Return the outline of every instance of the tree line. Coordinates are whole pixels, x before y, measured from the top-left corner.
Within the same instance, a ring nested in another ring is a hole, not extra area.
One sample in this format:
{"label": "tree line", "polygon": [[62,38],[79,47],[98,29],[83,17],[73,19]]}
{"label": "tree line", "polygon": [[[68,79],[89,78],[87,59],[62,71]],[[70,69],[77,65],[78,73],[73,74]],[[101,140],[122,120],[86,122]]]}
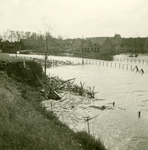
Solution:
{"label": "tree line", "polygon": [[21,39],[42,39],[42,41],[45,37],[46,36],[50,36],[51,38],[51,36],[50,32],[45,33],[47,34],[40,33],[42,32],[38,33],[33,32],[25,31],[27,32],[23,31],[19,31],[7,30],[8,31],[4,31],[2,35],[0,35],[0,39],[4,42],[6,41],[15,42],[15,41],[20,42]]}

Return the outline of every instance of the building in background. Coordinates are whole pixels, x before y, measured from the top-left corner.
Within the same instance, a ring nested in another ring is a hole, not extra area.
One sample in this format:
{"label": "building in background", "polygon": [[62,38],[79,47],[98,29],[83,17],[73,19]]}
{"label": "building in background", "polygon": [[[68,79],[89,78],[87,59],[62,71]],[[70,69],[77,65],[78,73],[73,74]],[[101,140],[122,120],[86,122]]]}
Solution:
{"label": "building in background", "polygon": [[[51,35],[48,39],[46,45],[50,51],[50,52],[54,53],[55,52],[75,53],[82,54],[86,54],[84,53],[90,54],[94,53],[95,54],[102,54],[106,55],[110,54],[115,55],[113,54],[129,53],[133,54],[144,53],[148,53],[148,37],[127,38],[123,38],[120,34],[116,34],[112,37],[89,37],[85,38],[67,39],[61,39],[53,38]],[[7,41],[3,42],[0,39],[0,48],[3,52],[14,53],[17,51],[24,50],[34,50],[34,52],[39,52],[45,49],[45,41],[40,38],[36,39],[21,39],[20,42],[11,42]]]}

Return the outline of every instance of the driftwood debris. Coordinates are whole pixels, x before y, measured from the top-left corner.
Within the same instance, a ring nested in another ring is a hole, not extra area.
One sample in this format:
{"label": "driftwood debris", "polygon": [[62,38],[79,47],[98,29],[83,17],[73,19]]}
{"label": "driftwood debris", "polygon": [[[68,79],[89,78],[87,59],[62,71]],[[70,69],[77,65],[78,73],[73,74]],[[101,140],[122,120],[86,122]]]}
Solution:
{"label": "driftwood debris", "polygon": [[37,75],[36,76],[43,88],[43,90],[39,91],[44,94],[45,98],[50,99],[60,100],[61,98],[61,96],[54,90],[51,89],[53,88],[49,85],[44,85],[43,83]]}
{"label": "driftwood debris", "polygon": [[94,92],[94,86],[93,89],[89,88],[89,90],[85,89],[84,87],[85,83],[80,82],[80,86],[76,84],[74,84],[75,78],[70,79],[66,80],[64,80],[60,78],[57,76],[50,77],[46,78],[46,81],[41,81],[41,79],[36,75],[37,78],[42,86],[43,90],[40,91],[41,93],[45,95],[45,97],[49,99],[53,99],[57,100],[61,99],[61,97],[58,93],[65,91],[71,92],[77,94],[75,95],[85,96],[90,98],[94,98],[96,93],[98,92]]}
{"label": "driftwood debris", "polygon": [[62,90],[63,91],[69,91],[76,94],[81,96],[85,96],[90,98],[94,98],[96,93],[97,93],[99,92],[94,92],[94,88],[96,87],[91,88],[93,89],[89,88],[89,89],[84,88],[85,83],[80,82],[80,85],[74,83],[75,79],[75,78],[70,79],[66,80],[64,80],[58,77],[52,77],[48,78],[48,81],[47,81],[51,88],[56,91],[59,92]]}

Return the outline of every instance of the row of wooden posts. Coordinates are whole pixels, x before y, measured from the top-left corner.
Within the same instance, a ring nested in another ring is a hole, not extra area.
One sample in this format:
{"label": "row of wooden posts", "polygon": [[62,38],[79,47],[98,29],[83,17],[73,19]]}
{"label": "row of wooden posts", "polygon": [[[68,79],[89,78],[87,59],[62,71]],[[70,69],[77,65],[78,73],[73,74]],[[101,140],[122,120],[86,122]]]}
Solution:
{"label": "row of wooden posts", "polygon": [[127,70],[135,71],[140,73],[144,73],[144,71],[141,67],[141,69],[134,65],[135,66],[132,65],[119,63],[106,61],[98,60],[100,61],[96,60],[89,60],[85,59],[87,60],[82,60],[82,64],[91,65],[97,65],[101,66],[112,67],[119,68]]}
{"label": "row of wooden posts", "polygon": [[[120,63],[116,62],[108,61],[98,60],[84,59],[86,60],[82,59],[82,64],[93,65],[98,65],[102,66],[111,67],[119,68],[129,70],[135,71],[140,73],[144,73],[144,71],[141,67],[141,69],[134,65],[134,68],[133,65]],[[124,62],[128,61],[127,62],[129,61],[128,58],[121,58],[119,59],[119,58],[115,60],[117,61]],[[138,60],[135,59],[135,60],[130,59],[131,62],[135,61],[135,64]],[[140,63],[140,61],[144,63],[146,60],[139,60],[139,65]],[[36,58],[26,57],[25,58],[30,59],[34,59]],[[74,62],[73,62],[69,64],[74,64]],[[44,60],[42,59],[36,59],[39,60]],[[55,61],[53,60],[52,60],[53,62]],[[54,65],[54,63],[51,64]],[[148,63],[148,60],[147,61]]]}
{"label": "row of wooden posts", "polygon": [[114,61],[123,62],[130,63],[143,64],[148,65],[148,60],[132,59],[128,58],[114,58]]}

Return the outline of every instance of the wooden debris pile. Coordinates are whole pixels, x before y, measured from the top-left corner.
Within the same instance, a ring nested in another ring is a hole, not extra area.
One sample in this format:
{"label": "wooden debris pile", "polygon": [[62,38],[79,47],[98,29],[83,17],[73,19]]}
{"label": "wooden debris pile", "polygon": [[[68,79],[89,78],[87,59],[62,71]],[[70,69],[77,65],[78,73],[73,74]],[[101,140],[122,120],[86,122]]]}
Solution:
{"label": "wooden debris pile", "polygon": [[[46,96],[46,98],[51,99],[57,99],[55,100],[61,99],[60,95],[57,93],[60,93],[64,91],[72,92],[73,93],[77,95],[83,96],[91,98],[94,98],[96,93],[97,93],[99,92],[94,92],[94,87],[91,89],[90,87],[87,89],[84,88],[85,83],[80,82],[80,85],[75,84],[74,81],[75,83],[75,78],[70,79],[66,80],[64,80],[60,78],[57,76],[52,76],[54,77],[49,77],[41,83],[44,90],[43,90]],[[57,97],[58,98],[53,97],[53,92]]]}

